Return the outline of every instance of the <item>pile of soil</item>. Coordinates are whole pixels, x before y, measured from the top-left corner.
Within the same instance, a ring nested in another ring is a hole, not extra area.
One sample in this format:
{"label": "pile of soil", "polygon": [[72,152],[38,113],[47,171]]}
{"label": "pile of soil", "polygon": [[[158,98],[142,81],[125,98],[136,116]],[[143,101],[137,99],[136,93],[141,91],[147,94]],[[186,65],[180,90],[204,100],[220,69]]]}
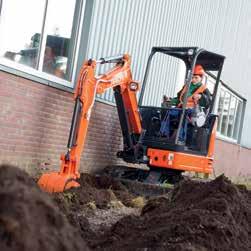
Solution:
{"label": "pile of soil", "polygon": [[120,220],[104,235],[97,241],[92,243],[92,247],[96,250],[135,250],[139,249],[152,250],[198,250],[202,251],[207,250],[251,250],[251,193],[243,187],[238,187],[234,185],[224,176],[220,176],[214,180],[206,183],[190,181],[183,181],[175,188],[170,197],[161,197],[150,200],[144,207],[140,216],[127,216]]}
{"label": "pile of soil", "polygon": [[120,182],[115,180],[108,176],[94,176],[89,174],[83,173],[78,181],[81,187],[69,189],[63,193],[59,193],[54,196],[56,202],[60,208],[64,211],[70,210],[71,211],[82,211],[91,207],[94,207],[100,209],[106,209],[110,207],[110,203],[114,200],[118,200],[122,202],[126,206],[131,206],[131,202],[135,196],[129,192],[125,186]]}
{"label": "pile of soil", "polygon": [[80,179],[77,181],[80,183],[80,187],[68,190],[63,193],[58,193],[53,195],[55,201],[57,205],[70,222],[79,232],[84,240],[91,246],[113,225],[122,218],[128,215],[139,215],[147,199],[154,196],[167,193],[170,189],[154,186],[133,181],[123,181],[115,179],[105,174],[97,176],[85,173],[82,173]]}
{"label": "pile of soil", "polygon": [[[82,173],[80,179],[77,181],[80,183],[80,187],[70,189],[62,193],[53,194],[54,201],[73,227],[79,232],[81,236],[89,245],[99,239],[100,234],[104,233],[107,229],[109,227],[118,220],[122,218],[126,215],[130,214],[130,210],[121,214],[121,207],[131,206],[132,201],[135,196],[128,192],[127,188],[118,181],[115,180],[108,176],[94,176],[86,173]],[[113,208],[115,204],[117,208]],[[102,223],[106,220],[105,224]]]}
{"label": "pile of soil", "polygon": [[88,250],[84,240],[81,237],[77,229],[72,227],[54,204],[52,198],[48,195],[40,191],[33,179],[30,177],[23,171],[12,166],[2,165],[0,168],[0,250],[9,250],[14,251],[27,250],[40,251],[83,250]]}
{"label": "pile of soil", "polygon": [[88,209],[108,209],[114,206],[114,202],[121,202],[123,206],[128,207],[135,207],[135,203],[134,199],[138,198],[139,196],[146,199],[160,195],[165,194],[171,190],[168,188],[163,188],[134,181],[123,181],[123,183],[118,180],[106,175],[100,176],[96,176],[86,173],[82,173],[80,179],[77,181],[80,183],[80,187],[70,189],[62,193],[58,193],[54,195],[54,199],[59,208],[65,213],[67,214],[70,212],[83,212],[88,213]]}
{"label": "pile of soil", "polygon": [[[136,199],[143,193],[145,185],[125,181],[126,185],[125,185],[109,176],[105,175],[100,176],[96,176],[85,173],[82,173],[80,178],[78,181],[81,187],[73,188],[62,193],[58,193],[53,195],[54,200],[61,211],[68,219],[71,224],[78,230],[84,240],[90,245],[95,242],[100,238],[100,235],[107,231],[108,228],[120,219],[127,215],[140,215],[140,209],[136,208],[134,199]],[[128,188],[135,189],[133,194]],[[164,194],[165,189],[160,191]]]}
{"label": "pile of soil", "polygon": [[[63,193],[49,195],[41,191],[33,179],[20,169],[10,166],[0,166],[0,250],[45,250],[49,251],[66,250],[119,250],[186,250],[193,251],[198,250],[202,251],[213,250],[251,250],[251,192],[242,186],[234,186],[226,177],[221,176],[210,182],[203,182],[184,180],[174,188],[172,192],[168,193],[169,189],[132,182],[121,182],[108,176],[94,176],[87,174],[82,174],[80,180],[81,187],[71,189]],[[133,208],[139,195],[144,196],[147,202],[143,208]],[[110,224],[101,229],[100,227],[105,222]]]}

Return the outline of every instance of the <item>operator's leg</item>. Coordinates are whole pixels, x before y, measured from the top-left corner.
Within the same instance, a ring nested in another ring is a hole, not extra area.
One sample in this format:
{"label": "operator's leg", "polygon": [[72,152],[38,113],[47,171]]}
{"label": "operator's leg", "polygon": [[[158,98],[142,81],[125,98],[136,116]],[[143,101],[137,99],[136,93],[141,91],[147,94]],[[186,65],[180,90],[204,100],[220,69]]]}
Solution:
{"label": "operator's leg", "polygon": [[[177,128],[179,123],[180,111],[175,109],[175,108],[172,110],[170,110],[170,119],[168,120],[170,120],[169,124],[170,122],[170,127],[169,127],[171,135],[170,136],[171,141],[174,142],[177,134]],[[184,134],[182,133],[184,132],[180,132],[180,135]]]}
{"label": "operator's leg", "polygon": [[189,146],[193,145],[192,144],[194,131],[195,128],[191,121],[191,117],[194,111],[194,108],[191,108],[187,110],[187,131],[186,144]]}
{"label": "operator's leg", "polygon": [[179,140],[180,142],[184,142],[184,143],[186,142],[187,134],[187,126],[188,122],[186,117],[185,117],[180,130],[179,136]]}
{"label": "operator's leg", "polygon": [[185,113],[185,116],[180,130],[179,137],[179,141],[183,143],[183,142],[186,143],[188,131],[189,116],[192,114],[193,110],[194,109],[187,109]]}
{"label": "operator's leg", "polygon": [[170,132],[170,120],[169,113],[167,110],[167,112],[163,120],[162,122],[161,120],[161,126],[160,130],[161,136],[167,136],[165,137],[169,138]]}

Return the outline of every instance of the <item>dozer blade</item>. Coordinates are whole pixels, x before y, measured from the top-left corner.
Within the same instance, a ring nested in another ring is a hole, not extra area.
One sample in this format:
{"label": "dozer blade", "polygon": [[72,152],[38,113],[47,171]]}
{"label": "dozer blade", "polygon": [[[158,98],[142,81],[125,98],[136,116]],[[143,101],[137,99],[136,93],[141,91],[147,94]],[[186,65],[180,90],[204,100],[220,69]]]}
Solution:
{"label": "dozer blade", "polygon": [[62,192],[68,189],[75,187],[79,187],[81,185],[76,181],[76,177],[75,175],[65,174],[61,174],[58,172],[53,172],[51,173],[47,173],[42,175],[39,180],[38,183],[38,184],[42,190],[43,190],[50,193],[57,192]]}

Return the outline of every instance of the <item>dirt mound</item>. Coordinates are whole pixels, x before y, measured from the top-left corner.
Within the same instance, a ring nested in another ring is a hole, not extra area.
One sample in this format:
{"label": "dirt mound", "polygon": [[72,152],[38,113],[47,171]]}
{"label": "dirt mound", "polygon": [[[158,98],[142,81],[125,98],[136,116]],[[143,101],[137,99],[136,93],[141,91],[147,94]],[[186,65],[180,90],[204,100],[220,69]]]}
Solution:
{"label": "dirt mound", "polygon": [[[105,175],[101,176],[96,176],[85,173],[82,173],[80,178],[78,181],[81,187],[73,188],[62,193],[58,193],[53,195],[55,202],[71,224],[79,233],[89,246],[98,239],[100,234],[107,230],[106,228],[130,212],[121,212],[122,208],[120,207],[133,206],[133,200],[135,196],[129,193],[126,187],[121,182],[117,181],[110,177]],[[97,231],[93,231],[93,225],[101,226],[94,229]],[[102,223],[105,219],[106,223]]]}
{"label": "dirt mound", "polygon": [[0,250],[14,250],[31,250],[35,251],[39,250],[43,251],[72,250],[88,250],[83,240],[77,231],[67,222],[66,218],[62,215],[54,204],[50,196],[40,191],[40,190],[32,179],[26,173],[15,167],[3,165],[4,166],[0,166]]}
{"label": "dirt mound", "polygon": [[150,200],[143,209],[141,216],[129,216],[124,218],[119,221],[111,228],[111,230],[92,246],[96,249],[123,250],[134,250],[146,248],[149,250],[224,250],[251,250],[251,193],[244,188],[235,186],[225,176],[220,176],[213,181],[206,183],[188,181],[184,181],[177,186],[169,198],[161,197]]}
{"label": "dirt mound", "polygon": [[[178,185],[171,193],[150,199],[144,207],[139,216],[140,209],[134,210],[125,206],[131,206],[132,202],[139,204],[143,203],[138,196],[145,192],[150,195],[166,193],[159,188],[153,192],[154,188],[132,182],[124,184],[108,176],[97,177],[87,174],[82,174],[80,181],[81,187],[72,189],[63,193],[52,195],[58,206],[66,217],[62,215],[51,199],[51,195],[44,194],[26,173],[17,168],[9,166],[0,166],[0,250],[46,250],[50,251],[65,250],[88,250],[87,245],[94,250],[187,250],[192,251],[223,250],[251,250],[251,192],[242,186],[235,186],[223,175],[213,181],[205,183],[185,180]],[[109,221],[109,228],[105,227],[100,230],[99,225]],[[89,208],[92,213],[88,216]]]}
{"label": "dirt mound", "polygon": [[141,209],[145,203],[145,193],[147,198],[157,194],[163,194],[168,192],[169,190],[137,182],[127,181],[119,181],[105,174],[98,176],[82,173],[79,182],[81,186],[77,188],[74,188],[64,192],[53,195],[56,203],[63,213],[74,227],[78,230],[84,240],[91,246],[99,240],[101,235],[109,229],[115,222],[128,215],[139,215]]}
{"label": "dirt mound", "polygon": [[95,176],[88,174],[81,174],[79,181],[81,187],[71,189],[55,196],[55,199],[58,205],[63,211],[67,211],[74,212],[83,210],[89,207],[94,207],[100,209],[108,209],[111,205],[111,201],[117,200],[122,202],[126,206],[132,206],[131,201],[136,197],[128,192],[127,188],[120,182],[115,180],[110,177],[106,176]]}

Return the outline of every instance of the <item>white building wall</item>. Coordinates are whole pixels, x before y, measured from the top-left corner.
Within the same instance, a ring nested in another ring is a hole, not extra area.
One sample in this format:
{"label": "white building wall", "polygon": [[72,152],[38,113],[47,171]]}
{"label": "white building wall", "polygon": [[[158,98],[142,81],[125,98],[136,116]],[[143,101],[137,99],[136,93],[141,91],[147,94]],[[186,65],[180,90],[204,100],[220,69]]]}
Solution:
{"label": "white building wall", "polygon": [[[248,100],[247,104],[243,131],[242,144],[251,148],[251,134],[248,127],[251,123],[251,82],[250,78],[251,72],[251,0],[245,0],[137,0],[95,0],[94,3],[87,49],[87,57],[97,58],[105,56],[120,54],[126,52],[132,55],[132,68],[134,75],[134,79],[142,82],[148,56],[152,46],[198,46],[226,56],[225,64],[222,76],[222,80],[243,96]],[[149,91],[149,100],[155,103],[154,97],[161,92],[171,95],[175,95],[175,82],[176,76],[172,75],[174,64],[167,70],[164,62],[156,71],[160,73],[166,71],[166,78],[155,80],[155,86]],[[112,102],[112,92],[108,92],[102,98]]]}

